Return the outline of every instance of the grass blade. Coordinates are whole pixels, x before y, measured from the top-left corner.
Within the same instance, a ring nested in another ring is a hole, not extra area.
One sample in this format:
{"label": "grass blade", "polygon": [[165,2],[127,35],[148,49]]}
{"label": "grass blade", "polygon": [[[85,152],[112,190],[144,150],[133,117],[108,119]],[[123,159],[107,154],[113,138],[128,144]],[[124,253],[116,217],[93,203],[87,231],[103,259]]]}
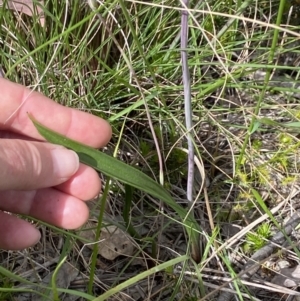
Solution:
{"label": "grass blade", "polygon": [[171,260],[163,263],[137,275],[112,288],[100,296],[94,299],[93,301],[102,301],[107,300],[112,296],[117,293],[132,285],[134,285],[139,281],[155,273],[165,270],[189,259],[188,255],[185,255],[178,257]]}

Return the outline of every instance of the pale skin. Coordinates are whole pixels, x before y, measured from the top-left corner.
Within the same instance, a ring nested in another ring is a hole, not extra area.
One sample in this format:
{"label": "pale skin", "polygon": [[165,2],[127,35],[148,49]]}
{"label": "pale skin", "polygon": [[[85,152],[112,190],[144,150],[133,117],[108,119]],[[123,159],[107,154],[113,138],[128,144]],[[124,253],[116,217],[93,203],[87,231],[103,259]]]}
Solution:
{"label": "pale skin", "polygon": [[24,87],[4,79],[0,78],[0,249],[13,250],[20,250],[35,244],[40,240],[40,232],[30,223],[21,219],[13,214],[20,214],[30,216],[65,229],[76,229],[87,221],[89,212],[85,201],[89,200],[97,196],[101,188],[101,182],[96,172],[91,168],[79,163],[78,156],[73,152],[62,147],[47,143],[39,134],[28,117],[28,112],[37,120],[46,126],[72,139],[96,148],[100,148],[107,144],[111,137],[111,128],[107,122],[93,115],[59,105],[46,97],[36,92],[32,92]]}

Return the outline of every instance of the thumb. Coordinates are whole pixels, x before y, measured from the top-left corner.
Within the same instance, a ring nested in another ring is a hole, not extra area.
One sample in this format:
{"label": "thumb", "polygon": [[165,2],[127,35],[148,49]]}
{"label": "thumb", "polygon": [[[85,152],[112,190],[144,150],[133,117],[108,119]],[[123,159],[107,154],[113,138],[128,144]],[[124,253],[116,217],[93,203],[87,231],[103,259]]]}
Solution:
{"label": "thumb", "polygon": [[18,190],[30,190],[54,186],[62,183],[69,179],[79,169],[79,159],[77,155],[74,151],[68,150],[60,146],[50,144],[41,142],[34,142],[16,139],[0,139],[0,191],[13,189]]}

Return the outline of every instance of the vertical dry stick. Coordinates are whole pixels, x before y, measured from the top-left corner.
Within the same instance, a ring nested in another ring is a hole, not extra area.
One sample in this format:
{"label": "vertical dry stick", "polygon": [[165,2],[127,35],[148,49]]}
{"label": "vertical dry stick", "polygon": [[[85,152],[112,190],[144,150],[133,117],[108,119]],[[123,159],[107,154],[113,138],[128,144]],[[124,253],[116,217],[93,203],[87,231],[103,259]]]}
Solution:
{"label": "vertical dry stick", "polygon": [[[181,20],[181,49],[182,71],[183,75],[184,97],[185,116],[186,124],[188,147],[188,169],[187,192],[187,199],[189,207],[192,207],[193,202],[193,192],[194,170],[194,148],[192,136],[191,132],[192,130],[192,120],[191,97],[191,90],[190,75],[188,65],[188,54],[187,50],[188,38],[188,11],[187,9],[189,4],[189,0],[182,0],[182,4],[185,9],[182,13]],[[198,263],[201,261],[200,254],[199,238],[198,233],[194,235],[189,235],[193,238],[191,242],[191,254],[193,259]],[[194,214],[192,208],[190,214]],[[193,232],[193,229],[189,230]]]}
{"label": "vertical dry stick", "polygon": [[[187,134],[188,148],[188,172],[187,195],[187,199],[190,206],[193,201],[192,190],[193,192],[194,167],[194,150],[193,143],[191,135],[192,123],[191,98],[190,75],[188,67],[188,55],[187,51],[188,29],[188,12],[183,10],[181,20],[181,48],[182,70],[183,76],[184,96],[184,100],[185,114]],[[187,8],[188,5],[188,0],[181,0]]]}

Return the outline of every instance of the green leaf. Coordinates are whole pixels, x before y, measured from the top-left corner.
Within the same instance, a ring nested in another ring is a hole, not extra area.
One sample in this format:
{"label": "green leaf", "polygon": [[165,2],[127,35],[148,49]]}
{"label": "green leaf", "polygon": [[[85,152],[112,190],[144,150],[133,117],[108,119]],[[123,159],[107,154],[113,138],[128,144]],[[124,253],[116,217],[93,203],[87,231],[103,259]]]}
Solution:
{"label": "green leaf", "polygon": [[289,128],[294,128],[299,129],[300,127],[300,122],[296,122],[282,123],[277,122],[268,118],[262,117],[264,118],[259,119],[259,123],[260,122],[263,124],[274,126],[284,127]]}
{"label": "green leaf", "polygon": [[288,123],[283,123],[283,126],[287,127],[296,128],[300,128],[300,122],[290,122]]}
{"label": "green leaf", "polygon": [[269,118],[265,117],[261,118],[258,120],[258,121],[263,124],[274,126],[280,126],[280,123],[277,122]]}
{"label": "green leaf", "polygon": [[259,127],[260,127],[261,123],[260,122],[256,120],[253,125],[252,129],[249,134],[251,135],[256,132]]}
{"label": "green leaf", "polygon": [[147,193],[163,201],[175,211],[183,221],[187,231],[193,244],[198,244],[199,226],[198,224],[191,214],[189,215],[185,209],[175,202],[169,193],[160,185],[148,176],[139,170],[115,158],[95,149],[68,138],[54,131],[47,128],[37,121],[29,114],[29,117],[40,134],[50,143],[61,145],[76,152],[79,157],[81,162],[101,172],[106,175]]}

